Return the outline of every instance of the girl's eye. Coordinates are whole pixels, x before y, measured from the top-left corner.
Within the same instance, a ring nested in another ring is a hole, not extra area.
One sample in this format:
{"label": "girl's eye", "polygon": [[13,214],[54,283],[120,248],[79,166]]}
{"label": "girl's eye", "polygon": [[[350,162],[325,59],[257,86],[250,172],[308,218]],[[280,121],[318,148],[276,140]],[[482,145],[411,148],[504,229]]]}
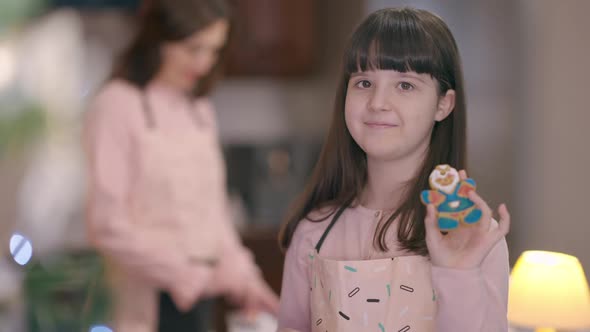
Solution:
{"label": "girl's eye", "polygon": [[372,86],[371,82],[370,82],[366,80],[362,80],[356,83],[357,88],[358,87],[363,88],[370,88]]}
{"label": "girl's eye", "polygon": [[411,83],[405,82],[401,82],[398,86],[401,90],[406,91],[410,91],[414,89],[414,87]]}

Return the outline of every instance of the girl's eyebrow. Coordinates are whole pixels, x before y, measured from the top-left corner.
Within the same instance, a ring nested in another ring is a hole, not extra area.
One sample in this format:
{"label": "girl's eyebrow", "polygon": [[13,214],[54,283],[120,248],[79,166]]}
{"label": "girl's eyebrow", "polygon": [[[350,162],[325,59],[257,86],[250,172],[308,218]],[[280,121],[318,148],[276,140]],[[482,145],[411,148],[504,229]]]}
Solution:
{"label": "girl's eyebrow", "polygon": [[405,73],[400,73],[400,76],[408,78],[413,78],[418,80],[425,84],[427,84],[427,83],[422,77],[417,74],[407,72]]}
{"label": "girl's eyebrow", "polygon": [[[416,74],[412,72],[396,72],[400,77],[405,78],[410,78],[418,80],[425,84],[428,84],[428,82],[422,78],[419,74]],[[351,73],[350,78],[354,78],[360,76],[364,76],[368,75],[367,72],[362,71],[358,71],[360,72]]]}

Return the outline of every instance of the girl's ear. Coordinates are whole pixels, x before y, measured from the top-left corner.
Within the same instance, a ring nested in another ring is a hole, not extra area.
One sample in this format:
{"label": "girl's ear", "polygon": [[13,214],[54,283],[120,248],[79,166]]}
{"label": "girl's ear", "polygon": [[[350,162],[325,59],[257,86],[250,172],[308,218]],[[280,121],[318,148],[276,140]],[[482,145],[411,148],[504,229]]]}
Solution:
{"label": "girl's ear", "polygon": [[439,122],[443,120],[454,110],[455,104],[455,99],[456,95],[454,90],[450,89],[445,93],[445,95],[440,97],[438,102],[438,106],[437,110],[435,114],[435,121]]}

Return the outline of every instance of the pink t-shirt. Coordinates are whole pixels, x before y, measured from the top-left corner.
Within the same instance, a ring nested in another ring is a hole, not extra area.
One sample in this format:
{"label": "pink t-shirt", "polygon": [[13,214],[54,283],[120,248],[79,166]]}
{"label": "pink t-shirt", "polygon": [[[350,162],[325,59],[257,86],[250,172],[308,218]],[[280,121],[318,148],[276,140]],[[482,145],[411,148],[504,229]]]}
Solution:
{"label": "pink t-shirt", "polygon": [[[507,317],[508,282],[509,274],[508,251],[506,242],[503,238],[487,256],[479,268],[466,270],[432,267],[432,284],[437,295],[438,305],[438,313],[436,319],[436,332],[468,331],[473,332],[495,332],[508,331]],[[311,280],[309,255],[313,250],[332,218],[332,216],[321,222],[300,221],[286,255],[283,278],[279,315],[279,329],[292,329],[303,332],[310,331],[310,291]],[[382,211],[368,209],[360,205],[356,205],[345,210],[329,233],[322,245],[320,255],[326,258],[340,260],[355,260],[388,258],[410,254],[396,247],[396,223],[389,229],[391,233],[389,251],[385,253],[377,251],[372,248],[373,237],[379,220],[388,216]],[[324,216],[326,211],[310,213],[313,219]]]}

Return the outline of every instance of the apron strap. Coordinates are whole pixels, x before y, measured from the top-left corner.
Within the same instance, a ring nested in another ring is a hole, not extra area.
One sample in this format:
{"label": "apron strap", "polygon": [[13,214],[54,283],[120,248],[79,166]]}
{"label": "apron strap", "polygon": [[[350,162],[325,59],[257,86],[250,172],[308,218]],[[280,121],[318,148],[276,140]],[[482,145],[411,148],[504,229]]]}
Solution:
{"label": "apron strap", "polygon": [[316,251],[319,253],[325,239],[332,228],[341,215],[348,206],[348,204],[346,204],[339,208],[339,209],[335,214],[331,222],[326,229],[319,240],[315,247]]}
{"label": "apron strap", "polygon": [[152,110],[150,106],[149,101],[147,95],[145,92],[141,94],[142,106],[142,111],[147,128],[152,129],[153,129],[157,126],[156,125]]}

